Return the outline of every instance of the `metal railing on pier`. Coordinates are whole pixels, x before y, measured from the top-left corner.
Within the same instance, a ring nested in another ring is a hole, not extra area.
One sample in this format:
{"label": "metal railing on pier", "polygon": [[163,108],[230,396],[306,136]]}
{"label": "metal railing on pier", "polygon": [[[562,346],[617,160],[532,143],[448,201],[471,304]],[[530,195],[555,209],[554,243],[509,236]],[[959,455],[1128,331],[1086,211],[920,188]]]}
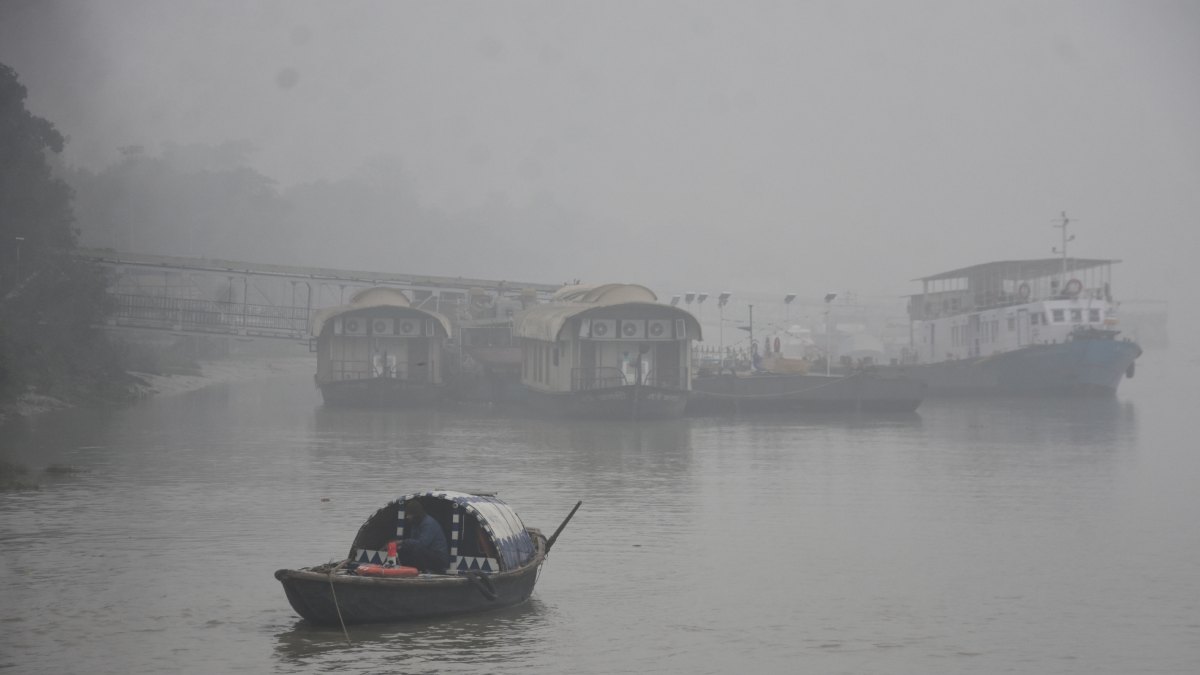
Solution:
{"label": "metal railing on pier", "polygon": [[116,302],[116,308],[109,320],[119,326],[162,329],[179,331],[303,339],[307,334],[309,311],[307,307],[268,305],[149,295],[121,293],[110,295]]}

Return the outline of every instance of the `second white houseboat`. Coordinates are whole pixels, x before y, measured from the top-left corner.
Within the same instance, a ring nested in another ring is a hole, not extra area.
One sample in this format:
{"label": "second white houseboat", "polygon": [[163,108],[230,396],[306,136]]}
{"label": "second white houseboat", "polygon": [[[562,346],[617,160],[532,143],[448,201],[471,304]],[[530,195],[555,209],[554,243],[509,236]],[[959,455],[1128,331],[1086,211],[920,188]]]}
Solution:
{"label": "second white houseboat", "polygon": [[570,416],[627,419],[673,417],[682,415],[690,392],[690,341],[701,339],[701,328],[695,317],[683,309],[660,303],[651,289],[635,284],[571,285],[560,290],[551,301],[515,314],[513,332],[522,345],[522,381],[528,401],[541,409]]}

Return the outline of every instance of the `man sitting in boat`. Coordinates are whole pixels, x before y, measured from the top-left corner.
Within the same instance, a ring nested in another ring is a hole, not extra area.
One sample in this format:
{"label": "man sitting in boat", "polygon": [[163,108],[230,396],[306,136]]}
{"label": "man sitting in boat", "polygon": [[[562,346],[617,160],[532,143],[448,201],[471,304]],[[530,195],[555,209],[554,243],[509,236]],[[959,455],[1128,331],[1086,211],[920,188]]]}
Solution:
{"label": "man sitting in boat", "polygon": [[445,573],[449,564],[449,550],[445,536],[441,526],[435,519],[427,515],[421,503],[415,499],[407,502],[404,507],[407,536],[399,542],[397,554],[398,565],[414,567],[423,572]]}

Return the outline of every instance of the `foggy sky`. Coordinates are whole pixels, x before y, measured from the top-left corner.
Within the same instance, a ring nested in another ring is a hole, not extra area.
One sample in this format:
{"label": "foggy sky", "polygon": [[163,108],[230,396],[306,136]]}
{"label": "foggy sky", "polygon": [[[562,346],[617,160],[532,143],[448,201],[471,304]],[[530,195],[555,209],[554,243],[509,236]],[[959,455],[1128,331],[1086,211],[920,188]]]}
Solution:
{"label": "foggy sky", "polygon": [[[495,204],[551,204],[572,217],[521,260],[487,262],[488,273],[532,281],[557,282],[567,269],[584,280],[643,282],[661,291],[741,288],[819,296],[829,289],[898,295],[914,291],[913,277],[990,260],[1049,256],[1057,240],[1052,221],[1063,210],[1077,220],[1072,255],[1122,258],[1114,277],[1119,296],[1171,299],[1173,320],[1189,305],[1192,259],[1200,250],[1200,2],[1019,2],[367,2],[142,0],[0,1],[0,61],[13,66],[29,90],[28,106],[68,135],[67,162],[96,170],[115,160],[120,146],[251,140],[256,169],[284,184],[351,175],[376,158],[399,159],[422,202],[449,215]],[[395,271],[472,275],[488,254],[463,243],[463,268]],[[378,269],[369,255],[360,267]]]}

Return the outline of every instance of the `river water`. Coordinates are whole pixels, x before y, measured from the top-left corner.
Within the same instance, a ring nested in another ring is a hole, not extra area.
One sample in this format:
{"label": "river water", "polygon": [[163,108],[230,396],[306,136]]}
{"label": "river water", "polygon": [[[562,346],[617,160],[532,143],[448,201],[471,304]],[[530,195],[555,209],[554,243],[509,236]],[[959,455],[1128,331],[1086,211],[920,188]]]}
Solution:
{"label": "river water", "polygon": [[[0,671],[27,673],[730,673],[1200,673],[1200,469],[1195,416],[1200,365],[1149,352],[1115,400],[929,400],[913,416],[731,417],[635,423],[584,423],[520,417],[478,409],[405,412],[324,409],[306,371],[152,399],[122,410],[63,410],[23,421],[0,431],[0,459],[29,466],[40,490],[0,492]],[[294,614],[272,574],[276,568],[313,565],[343,556],[361,522],[402,492],[428,488],[497,490],[530,524],[552,532],[577,499],[585,503],[556,544],[530,602],[518,608],[438,622],[349,627],[349,646],[340,629],[310,627]]]}

